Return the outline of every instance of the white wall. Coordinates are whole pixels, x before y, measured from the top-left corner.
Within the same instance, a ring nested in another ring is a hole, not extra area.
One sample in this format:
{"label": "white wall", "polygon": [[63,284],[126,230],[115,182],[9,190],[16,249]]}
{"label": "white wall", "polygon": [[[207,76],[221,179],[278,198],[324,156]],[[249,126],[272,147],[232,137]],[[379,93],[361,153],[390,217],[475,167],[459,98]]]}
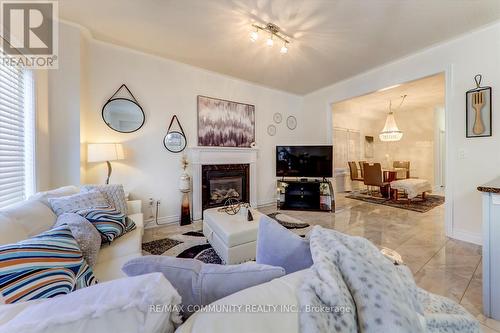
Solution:
{"label": "white wall", "polygon": [[[447,214],[452,222],[448,231],[449,236],[478,243],[481,241],[481,197],[475,187],[499,175],[500,155],[497,150],[500,145],[500,122],[494,111],[500,109],[500,99],[493,98],[493,137],[469,139],[465,138],[465,92],[474,87],[473,76],[479,73],[483,74],[483,84],[492,86],[494,91],[499,88],[500,76],[500,22],[453,40],[422,51],[410,56],[309,94],[304,97],[304,113],[309,114],[304,125],[309,141],[331,142],[331,131],[330,104],[361,95],[389,86],[446,71],[447,89],[446,93],[447,131],[447,193],[448,197]],[[460,159],[461,151],[465,157]],[[318,128],[318,124],[326,125]]]}
{"label": "white wall", "polygon": [[80,183],[80,144],[81,74],[81,32],[77,27],[61,25],[59,40],[59,53],[58,58],[59,68],[48,71],[48,117],[50,136],[49,134],[50,174],[50,188]]}
{"label": "white wall", "polygon": [[[125,148],[126,160],[113,163],[114,170],[111,181],[115,183],[123,183],[133,198],[141,198],[145,205],[149,197],[162,200],[160,215],[162,222],[177,220],[180,213],[181,194],[178,189],[178,181],[181,171],[181,154],[170,153],[163,146],[162,141],[172,116],[176,113],[186,133],[189,146],[196,146],[197,112],[197,95],[204,95],[252,104],[256,105],[256,140],[259,148],[258,165],[258,203],[263,204],[273,202],[275,197],[275,144],[300,143],[302,139],[301,125],[304,121],[299,112],[301,108],[301,97],[256,85],[132,50],[92,40],[87,44],[88,92],[89,99],[85,110],[85,129],[83,133],[86,142],[122,142]],[[146,121],[142,129],[134,133],[124,134],[113,131],[101,120],[101,107],[122,83],[126,83],[145,111]],[[276,125],[278,129],[276,137],[270,137],[266,131],[275,112],[281,112],[285,120],[288,115],[295,115],[298,120],[298,128],[294,131],[289,131],[284,123]],[[105,163],[87,165],[85,182],[90,183],[103,183],[106,171]]]}

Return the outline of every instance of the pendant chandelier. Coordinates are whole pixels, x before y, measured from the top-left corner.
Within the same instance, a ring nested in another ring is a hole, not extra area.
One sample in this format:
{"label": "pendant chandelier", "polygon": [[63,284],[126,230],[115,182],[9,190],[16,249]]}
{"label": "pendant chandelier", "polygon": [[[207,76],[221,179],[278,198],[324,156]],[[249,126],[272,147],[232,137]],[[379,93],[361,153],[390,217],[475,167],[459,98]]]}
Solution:
{"label": "pendant chandelier", "polygon": [[[403,133],[398,127],[395,120],[394,113],[392,109],[392,101],[390,101],[389,108],[389,113],[387,116],[384,128],[379,135],[380,140],[384,142],[392,142],[399,141],[403,137]],[[407,95],[404,95],[400,104],[398,110],[400,109]]]}

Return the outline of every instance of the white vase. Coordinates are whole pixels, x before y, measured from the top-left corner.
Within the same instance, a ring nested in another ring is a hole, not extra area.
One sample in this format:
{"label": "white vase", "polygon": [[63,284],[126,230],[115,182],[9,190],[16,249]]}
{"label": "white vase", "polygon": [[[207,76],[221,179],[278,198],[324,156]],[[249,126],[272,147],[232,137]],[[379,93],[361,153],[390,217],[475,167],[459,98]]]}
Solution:
{"label": "white vase", "polygon": [[190,192],[190,175],[185,172],[184,171],[180,178],[179,183],[179,190],[184,193]]}

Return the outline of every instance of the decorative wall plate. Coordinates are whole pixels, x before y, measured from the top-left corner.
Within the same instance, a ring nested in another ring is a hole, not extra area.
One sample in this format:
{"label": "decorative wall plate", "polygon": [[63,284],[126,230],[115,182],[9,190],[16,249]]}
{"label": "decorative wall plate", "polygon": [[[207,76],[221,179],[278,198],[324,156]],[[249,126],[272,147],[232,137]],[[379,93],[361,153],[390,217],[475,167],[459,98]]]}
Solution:
{"label": "decorative wall plate", "polygon": [[269,125],[267,129],[267,133],[271,136],[275,136],[277,131],[276,127],[273,125]]}
{"label": "decorative wall plate", "polygon": [[281,113],[276,113],[273,115],[273,119],[276,124],[278,124],[282,122],[282,117]]}
{"label": "decorative wall plate", "polygon": [[290,130],[294,130],[297,126],[297,119],[293,116],[289,116],[287,119],[287,126]]}

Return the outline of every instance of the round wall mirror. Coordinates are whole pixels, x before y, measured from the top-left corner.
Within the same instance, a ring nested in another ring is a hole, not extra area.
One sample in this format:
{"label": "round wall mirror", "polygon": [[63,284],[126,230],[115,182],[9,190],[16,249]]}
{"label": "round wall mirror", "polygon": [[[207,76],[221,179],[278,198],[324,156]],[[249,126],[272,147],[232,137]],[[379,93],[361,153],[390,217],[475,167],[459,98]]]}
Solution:
{"label": "round wall mirror", "polygon": [[134,101],[126,98],[114,98],[109,100],[103,107],[102,112],[102,117],[104,121],[111,129],[123,133],[129,133],[134,132],[141,128],[145,121],[145,115],[140,105]]}
{"label": "round wall mirror", "polygon": [[171,152],[176,153],[183,151],[186,147],[187,141],[185,137],[182,133],[175,131],[171,131],[164,137],[164,141],[163,143],[166,149]]}

